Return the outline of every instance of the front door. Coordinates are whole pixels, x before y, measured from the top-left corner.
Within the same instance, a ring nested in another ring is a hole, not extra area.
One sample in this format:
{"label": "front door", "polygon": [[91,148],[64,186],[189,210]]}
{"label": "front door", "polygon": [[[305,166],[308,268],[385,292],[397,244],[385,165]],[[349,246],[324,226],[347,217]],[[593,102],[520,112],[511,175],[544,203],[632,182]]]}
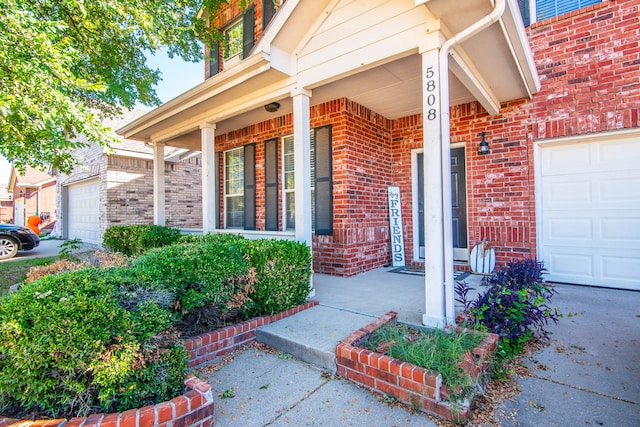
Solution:
{"label": "front door", "polygon": [[[460,147],[451,149],[451,177],[452,221],[453,255],[455,261],[468,261],[467,235],[466,192],[465,147]],[[420,258],[425,258],[424,225],[424,170],[423,153],[417,153],[417,190],[418,194],[417,201],[418,208],[417,212],[418,216],[418,246]]]}

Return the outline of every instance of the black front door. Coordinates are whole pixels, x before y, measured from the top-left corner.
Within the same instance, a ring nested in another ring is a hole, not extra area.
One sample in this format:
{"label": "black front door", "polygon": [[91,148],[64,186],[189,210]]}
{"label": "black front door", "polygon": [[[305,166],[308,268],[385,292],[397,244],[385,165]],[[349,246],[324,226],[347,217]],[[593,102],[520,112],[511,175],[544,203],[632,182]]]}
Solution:
{"label": "black front door", "polygon": [[[463,261],[467,261],[467,225],[466,202],[466,181],[465,158],[465,151],[464,147],[451,149],[451,178],[452,222],[453,254],[454,260]],[[424,225],[424,170],[423,153],[419,153],[417,157],[418,181],[417,189],[418,191],[418,236],[419,254],[420,258],[425,258]]]}

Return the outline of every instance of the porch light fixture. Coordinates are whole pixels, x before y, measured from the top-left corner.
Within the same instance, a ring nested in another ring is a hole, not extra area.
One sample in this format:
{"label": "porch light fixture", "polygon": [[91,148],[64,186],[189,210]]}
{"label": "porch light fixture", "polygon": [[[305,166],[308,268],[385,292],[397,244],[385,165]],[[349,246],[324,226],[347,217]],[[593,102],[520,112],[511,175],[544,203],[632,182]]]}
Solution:
{"label": "porch light fixture", "polygon": [[481,155],[485,155],[490,153],[490,148],[488,143],[485,138],[485,132],[481,132],[481,134],[482,138],[478,148],[478,154]]}
{"label": "porch light fixture", "polygon": [[19,197],[23,197],[24,195],[23,190],[20,190],[19,193]]}
{"label": "porch light fixture", "polygon": [[265,110],[268,112],[273,113],[277,111],[280,107],[280,104],[276,102],[274,102],[264,105]]}

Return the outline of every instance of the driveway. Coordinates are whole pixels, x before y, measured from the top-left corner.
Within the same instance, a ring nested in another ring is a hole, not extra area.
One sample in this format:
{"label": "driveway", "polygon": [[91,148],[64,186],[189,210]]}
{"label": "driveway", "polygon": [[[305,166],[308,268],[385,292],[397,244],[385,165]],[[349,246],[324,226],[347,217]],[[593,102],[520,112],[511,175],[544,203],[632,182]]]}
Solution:
{"label": "driveway", "polygon": [[[0,262],[8,262],[40,257],[50,257],[59,255],[60,251],[60,247],[66,240],[50,239],[45,240],[41,240],[39,246],[32,250],[26,251],[19,251],[13,258],[2,260]],[[98,246],[86,243],[83,243],[81,249],[77,250],[80,252],[98,249]]]}

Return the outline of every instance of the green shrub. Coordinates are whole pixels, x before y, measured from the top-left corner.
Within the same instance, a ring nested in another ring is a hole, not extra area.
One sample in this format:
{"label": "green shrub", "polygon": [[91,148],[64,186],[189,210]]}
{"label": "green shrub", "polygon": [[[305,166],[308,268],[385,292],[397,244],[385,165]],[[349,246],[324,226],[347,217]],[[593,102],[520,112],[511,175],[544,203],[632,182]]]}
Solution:
{"label": "green shrub", "polygon": [[199,234],[187,234],[180,236],[179,243],[195,243],[214,242],[226,244],[226,243],[233,244],[245,240],[244,236],[238,234],[232,233],[208,233],[203,235]]}
{"label": "green shrub", "polygon": [[310,291],[310,279],[312,271],[312,259],[310,250],[306,244],[294,241],[280,240],[261,239],[257,240],[245,240],[241,242],[251,267],[256,271],[256,283],[247,303],[244,312],[247,317],[266,314],[273,314],[305,302]]}
{"label": "green shrub", "polygon": [[147,281],[157,284],[158,288],[164,289],[174,294],[178,304],[178,308],[184,312],[188,312],[208,304],[224,304],[232,298],[239,290],[239,279],[249,274],[249,265],[242,253],[240,245],[232,242],[205,241],[201,243],[184,243],[151,250],[134,261],[133,266]]}
{"label": "green shrub", "polygon": [[182,344],[175,340],[162,339],[162,331],[171,325],[171,312],[157,304],[153,298],[141,299],[129,310],[122,307],[123,294],[118,279],[133,274],[125,269],[115,268],[104,270],[89,268],[73,272],[49,276],[24,286],[18,291],[0,300],[0,407],[19,405],[28,410],[40,409],[52,416],[86,415],[98,408],[105,412],[127,409],[181,394],[187,362]]}
{"label": "green shrub", "polygon": [[526,342],[533,337],[548,339],[548,334],[544,328],[550,321],[558,323],[559,312],[549,306],[551,299],[557,291],[544,283],[544,268],[543,263],[530,258],[509,262],[504,266],[495,270],[491,275],[484,278],[482,284],[487,291],[479,293],[475,299],[469,301],[467,294],[471,289],[466,282],[458,282],[456,286],[457,301],[463,304],[464,310],[472,322],[501,337],[498,355],[508,358],[521,352]]}
{"label": "green shrub", "polygon": [[180,238],[181,234],[179,230],[174,228],[164,226],[148,224],[111,226],[106,229],[103,238],[103,242],[106,247],[112,251],[119,252],[128,256],[138,256],[150,249],[170,245],[176,242]]}

